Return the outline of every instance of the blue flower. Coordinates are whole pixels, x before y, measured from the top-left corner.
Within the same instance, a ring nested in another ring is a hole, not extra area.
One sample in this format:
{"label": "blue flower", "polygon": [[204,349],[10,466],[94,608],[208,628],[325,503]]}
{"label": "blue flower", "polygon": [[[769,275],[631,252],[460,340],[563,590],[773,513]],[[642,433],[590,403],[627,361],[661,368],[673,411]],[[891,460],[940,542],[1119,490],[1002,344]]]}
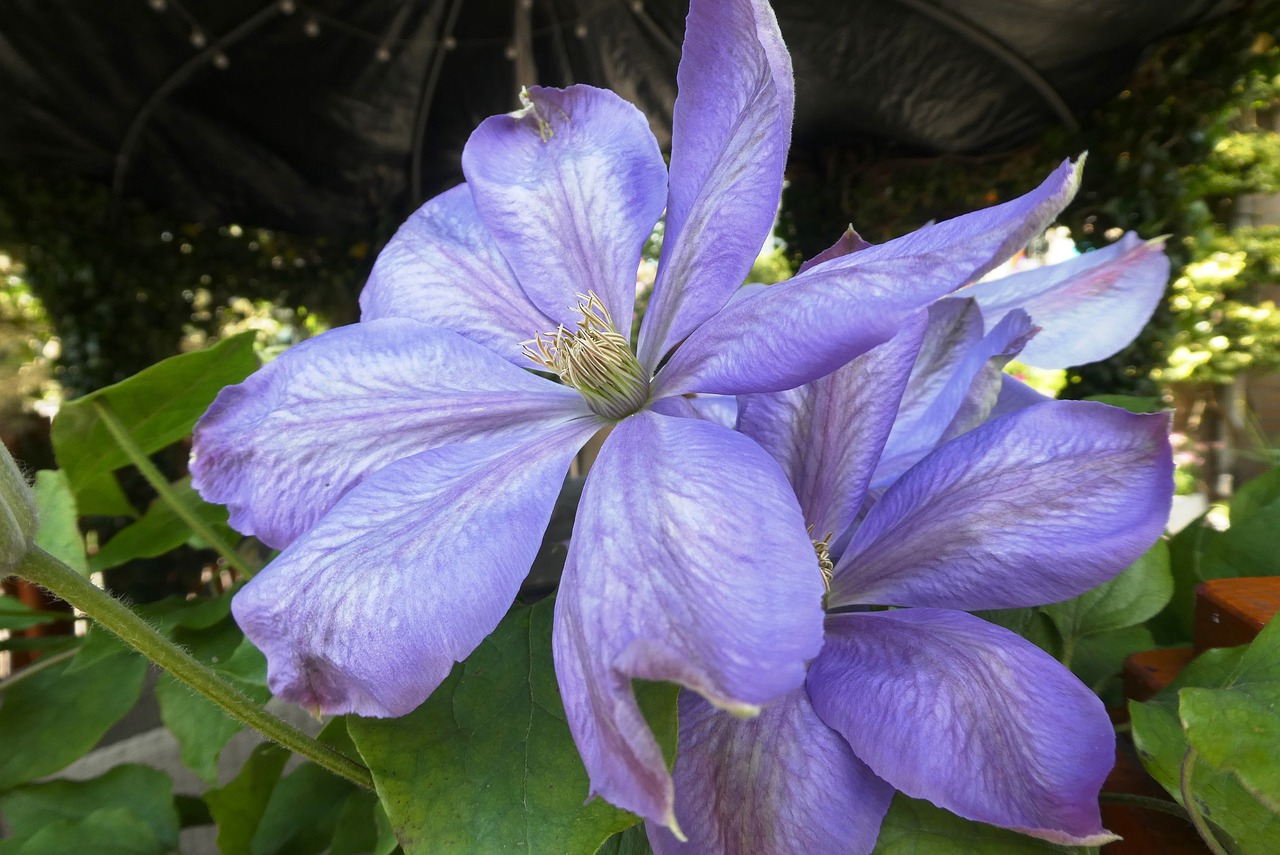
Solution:
{"label": "blue flower", "polygon": [[[973,289],[942,300],[905,323],[899,335],[825,378],[786,392],[741,397],[737,427],[772,453],[794,488],[829,580],[824,647],[810,667],[806,685],[748,722],[724,716],[687,691],[680,698],[680,748],[674,771],[684,843],[651,823],[648,834],[657,855],[814,855],[871,853],[895,789],[962,815],[1068,845],[1097,846],[1112,838],[1101,826],[1096,796],[1114,760],[1114,731],[1099,699],[1061,664],[1027,641],[966,611],[1030,606],[1065,600],[1112,578],[1142,553],[1164,528],[1173,489],[1167,416],[1135,415],[1097,403],[1047,400],[1002,377],[998,368],[1034,340],[1030,307],[1050,337],[1037,358],[1053,362],[1097,330],[1088,347],[1113,350],[1135,335],[1150,312],[1132,308],[1162,286],[1168,269],[1157,250],[1123,249],[1041,275],[1014,300],[993,309],[1004,316],[985,325]],[[1126,321],[1096,323],[1078,304],[1098,298]],[[1104,296],[1103,281],[1126,281],[1129,287]]]}
{"label": "blue flower", "polygon": [[[799,686],[822,641],[822,583],[800,509],[780,467],[752,438],[692,416],[687,393],[769,393],[816,379],[886,340],[920,307],[984,274],[1041,231],[1074,192],[1078,171],[1066,163],[1029,195],[824,264],[755,296],[730,302],[768,233],[779,201],[795,96],[789,59],[771,10],[763,0],[693,0],[685,34],[669,172],[643,115],[613,93],[585,86],[528,89],[523,110],[483,121],[461,157],[466,183],[429,201],[405,223],[380,257],[361,297],[362,321],[302,343],[219,397],[196,428],[192,482],[206,499],[229,505],[232,526],[284,551],[234,599],[235,618],[268,658],[270,685],[278,695],[325,712],[395,717],[413,710],[494,627],[511,603],[532,561],[569,462],[589,437],[610,428],[584,490],[556,606],[554,658],[568,719],[597,795],[674,828],[672,779],[631,693],[632,678],[677,682],[719,707],[747,716]],[[640,249],[665,209],[665,240],[655,286],[634,354],[627,345]],[[814,573],[778,573],[809,562]]]}

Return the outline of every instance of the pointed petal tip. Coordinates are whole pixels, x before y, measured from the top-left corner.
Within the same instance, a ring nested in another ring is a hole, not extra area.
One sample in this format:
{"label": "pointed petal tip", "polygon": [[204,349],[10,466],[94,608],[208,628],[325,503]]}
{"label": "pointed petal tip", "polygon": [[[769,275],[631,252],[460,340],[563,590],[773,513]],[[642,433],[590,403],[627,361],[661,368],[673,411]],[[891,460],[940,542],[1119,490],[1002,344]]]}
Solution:
{"label": "pointed petal tip", "polygon": [[688,843],[689,839],[680,827],[675,815],[674,808],[671,808],[664,819],[663,824],[679,842],[683,844]]}
{"label": "pointed petal tip", "polygon": [[718,708],[732,715],[736,718],[745,720],[758,717],[764,709],[761,705],[746,703],[723,698],[717,698],[707,697],[708,701]]}
{"label": "pointed petal tip", "polygon": [[1102,828],[1095,832],[1078,835],[1063,831],[1025,827],[1009,827],[1014,831],[1061,846],[1086,847],[1099,847],[1106,844],[1122,840],[1121,836]]}

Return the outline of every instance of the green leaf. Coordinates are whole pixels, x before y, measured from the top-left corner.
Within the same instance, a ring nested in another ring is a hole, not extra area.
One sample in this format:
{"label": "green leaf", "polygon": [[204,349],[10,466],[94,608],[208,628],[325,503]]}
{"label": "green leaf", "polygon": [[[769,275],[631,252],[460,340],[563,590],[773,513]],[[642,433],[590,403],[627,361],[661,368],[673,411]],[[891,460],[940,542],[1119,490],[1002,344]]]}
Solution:
{"label": "green leaf", "polygon": [[1067,853],[1089,853],[1097,850],[1087,847],[1064,847],[1004,829],[963,819],[925,801],[911,799],[899,793],[895,796],[890,809],[884,820],[873,855],[1063,855]]}
{"label": "green leaf", "polygon": [[1158,541],[1129,567],[1115,578],[1068,601],[1044,606],[1043,611],[1054,624],[1067,647],[1072,647],[1083,638],[1135,626],[1158,614],[1167,604],[1173,593],[1173,580],[1170,572],[1168,546],[1162,541]]}
{"label": "green leaf", "polygon": [[1222,689],[1186,688],[1180,694],[1179,713],[1189,741],[1205,760],[1221,771],[1234,773],[1248,791],[1273,810],[1280,810],[1280,758],[1276,749],[1280,744],[1280,620],[1273,619],[1248,648]]}
{"label": "green leaf", "polygon": [[[120,565],[132,559],[159,556],[193,539],[193,534],[190,528],[167,502],[156,498],[139,520],[118,532],[89,560],[90,570],[100,572]],[[227,511],[225,507],[204,502],[191,487],[189,477],[185,477],[172,485],[180,500],[198,517],[211,526],[230,543],[234,544],[239,538],[227,524]]]}
{"label": "green leaf", "polygon": [[0,594],[0,630],[20,630],[58,620],[74,619],[74,616],[63,612],[47,611],[33,609],[15,598]]}
{"label": "green leaf", "polygon": [[[147,667],[145,659],[132,653],[118,652],[98,659],[93,667],[77,669],[73,678],[66,674],[72,663],[59,663],[22,680],[5,693],[0,712],[0,791],[58,771],[91,750],[110,727],[126,714],[138,699]],[[72,662],[84,653],[83,649]]]}
{"label": "green leaf", "polygon": [[640,823],[610,837],[594,855],[654,855],[648,840],[644,824]]}
{"label": "green leaf", "polygon": [[1248,481],[1235,493],[1230,502],[1230,518],[1233,525],[1253,517],[1268,506],[1280,501],[1280,469],[1272,469]]}
{"label": "green leaf", "polygon": [[[186,602],[164,601],[160,609],[147,609],[149,618],[159,611],[163,617],[154,621],[195,657],[213,668],[245,694],[262,704],[271,696],[266,687],[266,661],[264,656],[243,634],[228,613],[230,596],[224,595],[215,599]],[[199,695],[171,676],[165,675],[157,683],[155,692],[162,720],[178,741],[184,764],[211,785],[216,783],[218,758],[223,748],[244,727],[211,701]]]}
{"label": "green leaf", "polygon": [[292,855],[317,855],[329,846],[338,827],[338,821],[344,804],[356,790],[353,784],[312,763],[304,763],[279,781],[275,787],[251,841],[251,855],[272,855],[277,852]]}
{"label": "green leaf", "polygon": [[1070,665],[1072,672],[1097,693],[1108,706],[1122,706],[1124,702],[1122,682],[1120,678],[1125,660],[1132,654],[1153,649],[1158,646],[1150,630],[1145,626],[1140,625],[1082,638],[1077,644]]}
{"label": "green leaf", "polygon": [[389,819],[380,801],[375,806],[375,820],[377,831],[377,839],[372,851],[372,855],[391,855],[402,852]]}
{"label": "green leaf", "polygon": [[52,437],[56,458],[67,476],[82,515],[133,513],[126,503],[122,509],[118,485],[104,487],[114,471],[130,463],[95,412],[94,401],[107,401],[146,454],[165,447],[189,434],[196,420],[202,415],[222,387],[241,381],[256,369],[259,363],[253,351],[254,331],[223,340],[211,348],[168,358],[125,380],[64,404],[53,424]]}
{"label": "green leaf", "polygon": [[33,650],[38,650],[50,653],[56,653],[76,647],[82,644],[82,639],[78,637],[69,635],[21,637],[0,640],[0,651]]}
{"label": "green leaf", "polygon": [[[551,658],[552,600],[543,600],[531,608],[517,605],[487,639],[449,677],[423,705],[405,717],[389,720],[352,718],[348,728],[372,773],[380,798],[407,854],[447,855],[454,853],[592,853],[610,836],[638,822],[637,818],[598,799],[584,805],[590,785],[566,723]],[[661,744],[671,749],[675,741],[675,687],[659,684],[637,686],[642,706]]]}
{"label": "green leaf", "polygon": [[0,796],[0,810],[7,821],[12,838],[21,840],[33,837],[44,827],[63,820],[77,821],[98,810],[123,807],[146,824],[156,840],[168,850],[177,849],[179,839],[179,823],[173,800],[171,779],[165,773],[143,766],[130,764],[115,767],[100,777],[83,781],[55,781],[23,785]]}
{"label": "green leaf", "polygon": [[[1192,778],[1191,791],[1201,812],[1208,820],[1231,836],[1235,845],[1231,850],[1238,855],[1276,855],[1276,842],[1280,840],[1280,818],[1250,795],[1233,775],[1215,770],[1206,761],[1200,761]],[[1177,717],[1166,705],[1153,700],[1141,704],[1130,703],[1133,739],[1147,771],[1178,801],[1182,802],[1179,780],[1181,764],[1187,748],[1185,735]]]}
{"label": "green leaf", "polygon": [[[243,725],[226,714],[220,707],[195,692],[169,675],[163,675],[157,683],[155,691],[162,721],[179,743],[182,762],[211,786],[217,782],[217,760],[222,750],[235,734],[243,730]],[[270,695],[267,690],[230,677],[227,679],[259,703],[264,703]]]}
{"label": "green leaf", "polygon": [[[1268,626],[1268,639],[1251,657],[1251,647],[1206,651],[1186,667],[1170,685],[1146,703],[1130,703],[1133,740],[1145,767],[1160,784],[1181,803],[1180,768],[1190,744],[1178,715],[1183,697],[1190,695],[1197,706],[1205,696],[1196,690],[1227,690],[1273,681],[1280,666],[1273,658],[1277,630]],[[1232,851],[1240,855],[1274,855],[1280,836],[1280,817],[1248,791],[1235,774],[1217,768],[1204,755],[1196,765],[1191,790],[1203,815],[1234,839]],[[1214,743],[1213,750],[1224,752],[1218,757],[1231,756],[1231,752]],[[1201,731],[1201,738],[1213,733],[1213,724]],[[1198,718],[1196,726],[1203,727],[1207,722]]]}
{"label": "green leaf", "polygon": [[37,502],[39,524],[34,541],[35,544],[83,575],[88,573],[84,540],[78,526],[78,515],[75,500],[65,474],[60,470],[41,470],[36,473],[35,493]]}
{"label": "green leaf", "polygon": [[224,787],[209,790],[204,796],[218,829],[217,841],[221,855],[252,855],[251,842],[267,809],[271,795],[278,783],[284,767],[290,755],[289,751],[273,743],[264,743],[253,750],[238,776]]}
{"label": "green leaf", "polygon": [[1114,678],[1119,674],[1127,655],[1156,646],[1150,631],[1140,625],[1165,609],[1174,591],[1168,545],[1158,540],[1151,548],[1116,578],[1070,600],[1042,607],[1041,611],[1053,624],[1062,641],[1061,658],[1081,680],[1111,701],[1120,702],[1119,685]]}
{"label": "green leaf", "polygon": [[1206,513],[1182,529],[1169,540],[1170,569],[1174,584],[1174,590],[1167,607],[1148,624],[1159,643],[1168,646],[1191,643],[1193,628],[1195,587],[1207,578],[1217,578],[1216,573],[1203,567],[1206,561],[1214,561],[1208,555],[1215,549],[1214,544],[1224,536],[1209,524]]}
{"label": "green leaf", "polygon": [[167,855],[175,850],[156,837],[155,833],[147,823],[128,808],[108,808],[94,811],[81,818],[58,820],[46,826],[24,841],[8,840],[0,842],[0,855],[61,855],[88,851],[85,846],[91,842],[93,855]]}
{"label": "green leaf", "polygon": [[360,855],[374,851],[378,841],[378,828],[375,818],[375,811],[378,803],[375,794],[364,791],[354,791],[347,799],[338,813],[336,827],[329,846],[329,855]]}

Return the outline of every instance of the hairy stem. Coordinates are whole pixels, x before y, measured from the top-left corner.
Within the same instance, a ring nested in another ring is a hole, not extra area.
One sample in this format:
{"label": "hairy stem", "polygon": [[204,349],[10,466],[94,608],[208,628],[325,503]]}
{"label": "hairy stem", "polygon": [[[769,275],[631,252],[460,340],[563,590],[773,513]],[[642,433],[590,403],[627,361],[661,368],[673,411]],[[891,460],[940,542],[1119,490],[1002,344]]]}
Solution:
{"label": "hairy stem", "polygon": [[269,739],[366,789],[373,789],[372,777],[368,769],[345,755],[303,733],[265,710],[215,672],[168,639],[129,608],[38,547],[33,547],[15,571],[17,575],[43,587],[88,615],[197,693],[207,698],[236,720],[256,730]]}
{"label": "hairy stem", "polygon": [[252,577],[255,572],[249,564],[182,500],[169,483],[139,446],[106,400],[100,398],[93,401],[95,411],[124,453],[162,499],[183,521],[230,565],[246,578]]}

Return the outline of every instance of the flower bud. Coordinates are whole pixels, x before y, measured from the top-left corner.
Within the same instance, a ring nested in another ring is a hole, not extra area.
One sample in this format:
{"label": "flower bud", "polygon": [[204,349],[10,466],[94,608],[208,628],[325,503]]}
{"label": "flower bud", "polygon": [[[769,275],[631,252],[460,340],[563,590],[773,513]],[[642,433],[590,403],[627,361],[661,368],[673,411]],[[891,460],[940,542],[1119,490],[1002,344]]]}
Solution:
{"label": "flower bud", "polygon": [[0,537],[0,579],[9,574],[18,566],[32,546],[37,526],[36,500],[32,488],[6,448],[0,443]]}

